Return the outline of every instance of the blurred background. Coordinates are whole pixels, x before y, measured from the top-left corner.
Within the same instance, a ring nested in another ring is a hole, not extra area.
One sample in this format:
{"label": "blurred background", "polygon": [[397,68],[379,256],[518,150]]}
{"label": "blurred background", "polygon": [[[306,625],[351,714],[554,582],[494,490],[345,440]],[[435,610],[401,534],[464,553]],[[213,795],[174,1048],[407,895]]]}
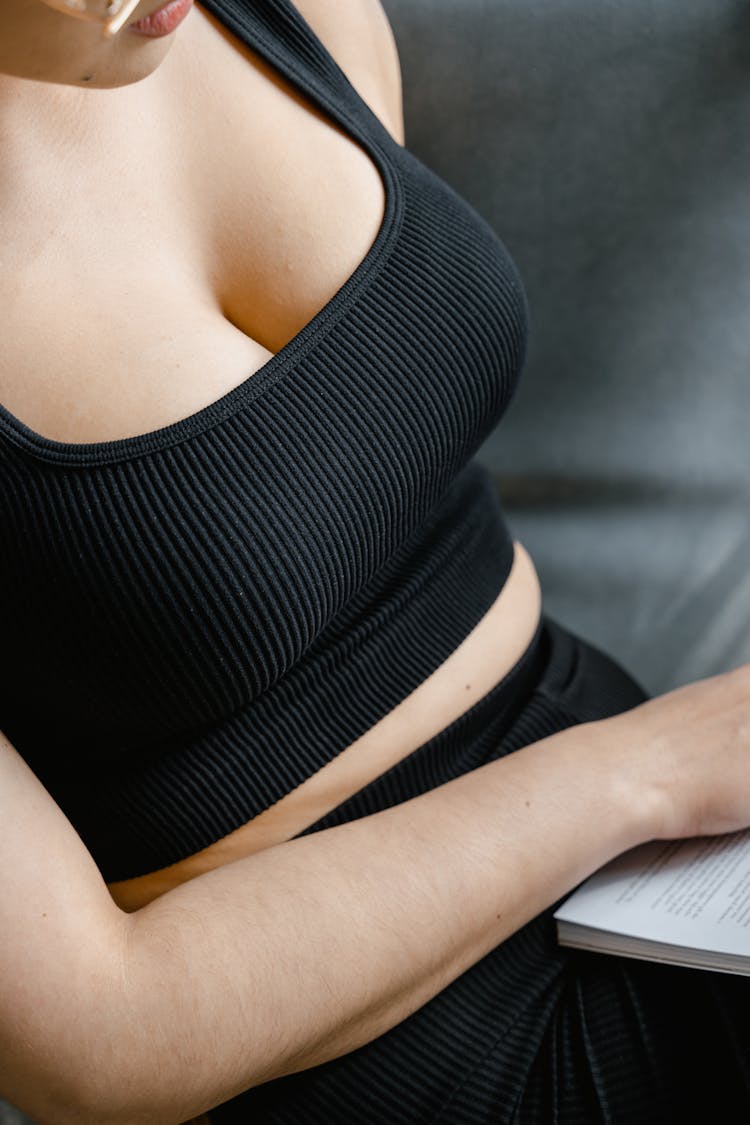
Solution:
{"label": "blurred background", "polygon": [[[512,532],[529,550],[540,576],[546,612],[617,658],[652,695],[750,661],[750,203],[750,0],[383,0],[399,45],[403,73],[407,146],[471,202],[503,239],[521,271],[529,298],[532,326],[529,359],[515,399],[478,456],[492,469]],[[0,1102],[1,1125],[26,1125],[28,1119]]]}
{"label": "blurred background", "polygon": [[540,576],[546,612],[618,658],[652,695],[750,660],[750,202],[750,2],[733,0],[383,0],[396,36],[402,62],[407,146],[469,200],[504,240],[524,278],[531,309],[531,351],[516,397],[479,456],[494,472],[511,530],[530,552]]}

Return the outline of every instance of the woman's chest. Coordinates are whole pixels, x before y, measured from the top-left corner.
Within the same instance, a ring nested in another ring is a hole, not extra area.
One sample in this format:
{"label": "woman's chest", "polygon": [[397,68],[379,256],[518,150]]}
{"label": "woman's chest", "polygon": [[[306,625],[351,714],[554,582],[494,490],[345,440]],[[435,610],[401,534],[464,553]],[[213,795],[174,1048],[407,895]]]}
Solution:
{"label": "woman's chest", "polygon": [[0,277],[0,328],[4,342],[0,360],[0,404],[45,438],[70,442],[98,442],[148,432],[191,415],[245,381],[285,345],[331,300],[368,252],[382,223],[386,200],[380,174],[367,153],[238,40],[230,44],[221,25],[196,9],[193,35],[175,55],[156,98],[134,100],[132,117],[117,118],[109,145],[85,181],[85,191],[73,191],[74,173],[53,193],[36,184],[37,208],[18,210],[15,225],[5,216],[6,245]]}

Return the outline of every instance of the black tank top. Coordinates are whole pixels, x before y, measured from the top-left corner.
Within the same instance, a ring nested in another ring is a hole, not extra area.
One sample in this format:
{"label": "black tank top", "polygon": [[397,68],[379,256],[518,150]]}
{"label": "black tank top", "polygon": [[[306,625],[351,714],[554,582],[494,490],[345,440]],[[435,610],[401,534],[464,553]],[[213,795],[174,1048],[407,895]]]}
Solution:
{"label": "black tank top", "polygon": [[527,335],[527,303],[514,265],[499,237],[463,198],[390,136],[289,0],[202,0],[203,6],[360,144],[378,166],[386,189],[385,214],[376,241],[353,275],[304,329],[246,381],[186,419],[145,434],[105,442],[69,443],[43,438],[0,406],[0,610],[2,617],[0,727],[67,815],[109,882],[137,876],[181,860],[244,824],[307,779],[378,721],[447,659],[498,597],[513,562],[513,544],[488,471],[472,457],[508,407],[522,369]]}

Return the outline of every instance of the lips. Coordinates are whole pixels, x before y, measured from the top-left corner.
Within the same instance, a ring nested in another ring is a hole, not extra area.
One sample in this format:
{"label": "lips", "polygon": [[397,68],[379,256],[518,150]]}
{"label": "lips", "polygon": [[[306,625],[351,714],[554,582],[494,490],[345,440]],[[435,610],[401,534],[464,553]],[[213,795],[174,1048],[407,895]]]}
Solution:
{"label": "lips", "polygon": [[150,37],[160,37],[171,33],[183,20],[193,5],[194,0],[170,0],[172,1],[142,19],[127,25],[128,30],[140,35]]}

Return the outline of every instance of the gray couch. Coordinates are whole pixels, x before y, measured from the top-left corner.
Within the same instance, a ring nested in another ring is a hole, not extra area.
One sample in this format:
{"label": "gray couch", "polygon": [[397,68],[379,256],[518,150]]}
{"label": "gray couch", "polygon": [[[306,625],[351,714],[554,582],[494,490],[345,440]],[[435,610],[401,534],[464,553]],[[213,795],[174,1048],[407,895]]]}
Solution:
{"label": "gray couch", "polygon": [[[654,694],[750,660],[750,370],[750,3],[740,0],[384,0],[399,43],[403,72],[408,146],[471,201],[505,240],[524,276],[532,313],[532,341],[525,374],[511,408],[479,454],[495,473],[511,529],[530,551],[541,577],[546,611],[617,657]],[[2,1125],[23,1125],[26,1119],[0,1104]]]}
{"label": "gray couch", "polygon": [[384,0],[402,56],[407,145],[469,199],[504,239],[524,277],[533,318],[530,354],[516,398],[479,455],[494,471],[509,523],[537,563],[547,612],[617,657],[653,695],[750,660],[750,231],[750,2],[740,0]]}

